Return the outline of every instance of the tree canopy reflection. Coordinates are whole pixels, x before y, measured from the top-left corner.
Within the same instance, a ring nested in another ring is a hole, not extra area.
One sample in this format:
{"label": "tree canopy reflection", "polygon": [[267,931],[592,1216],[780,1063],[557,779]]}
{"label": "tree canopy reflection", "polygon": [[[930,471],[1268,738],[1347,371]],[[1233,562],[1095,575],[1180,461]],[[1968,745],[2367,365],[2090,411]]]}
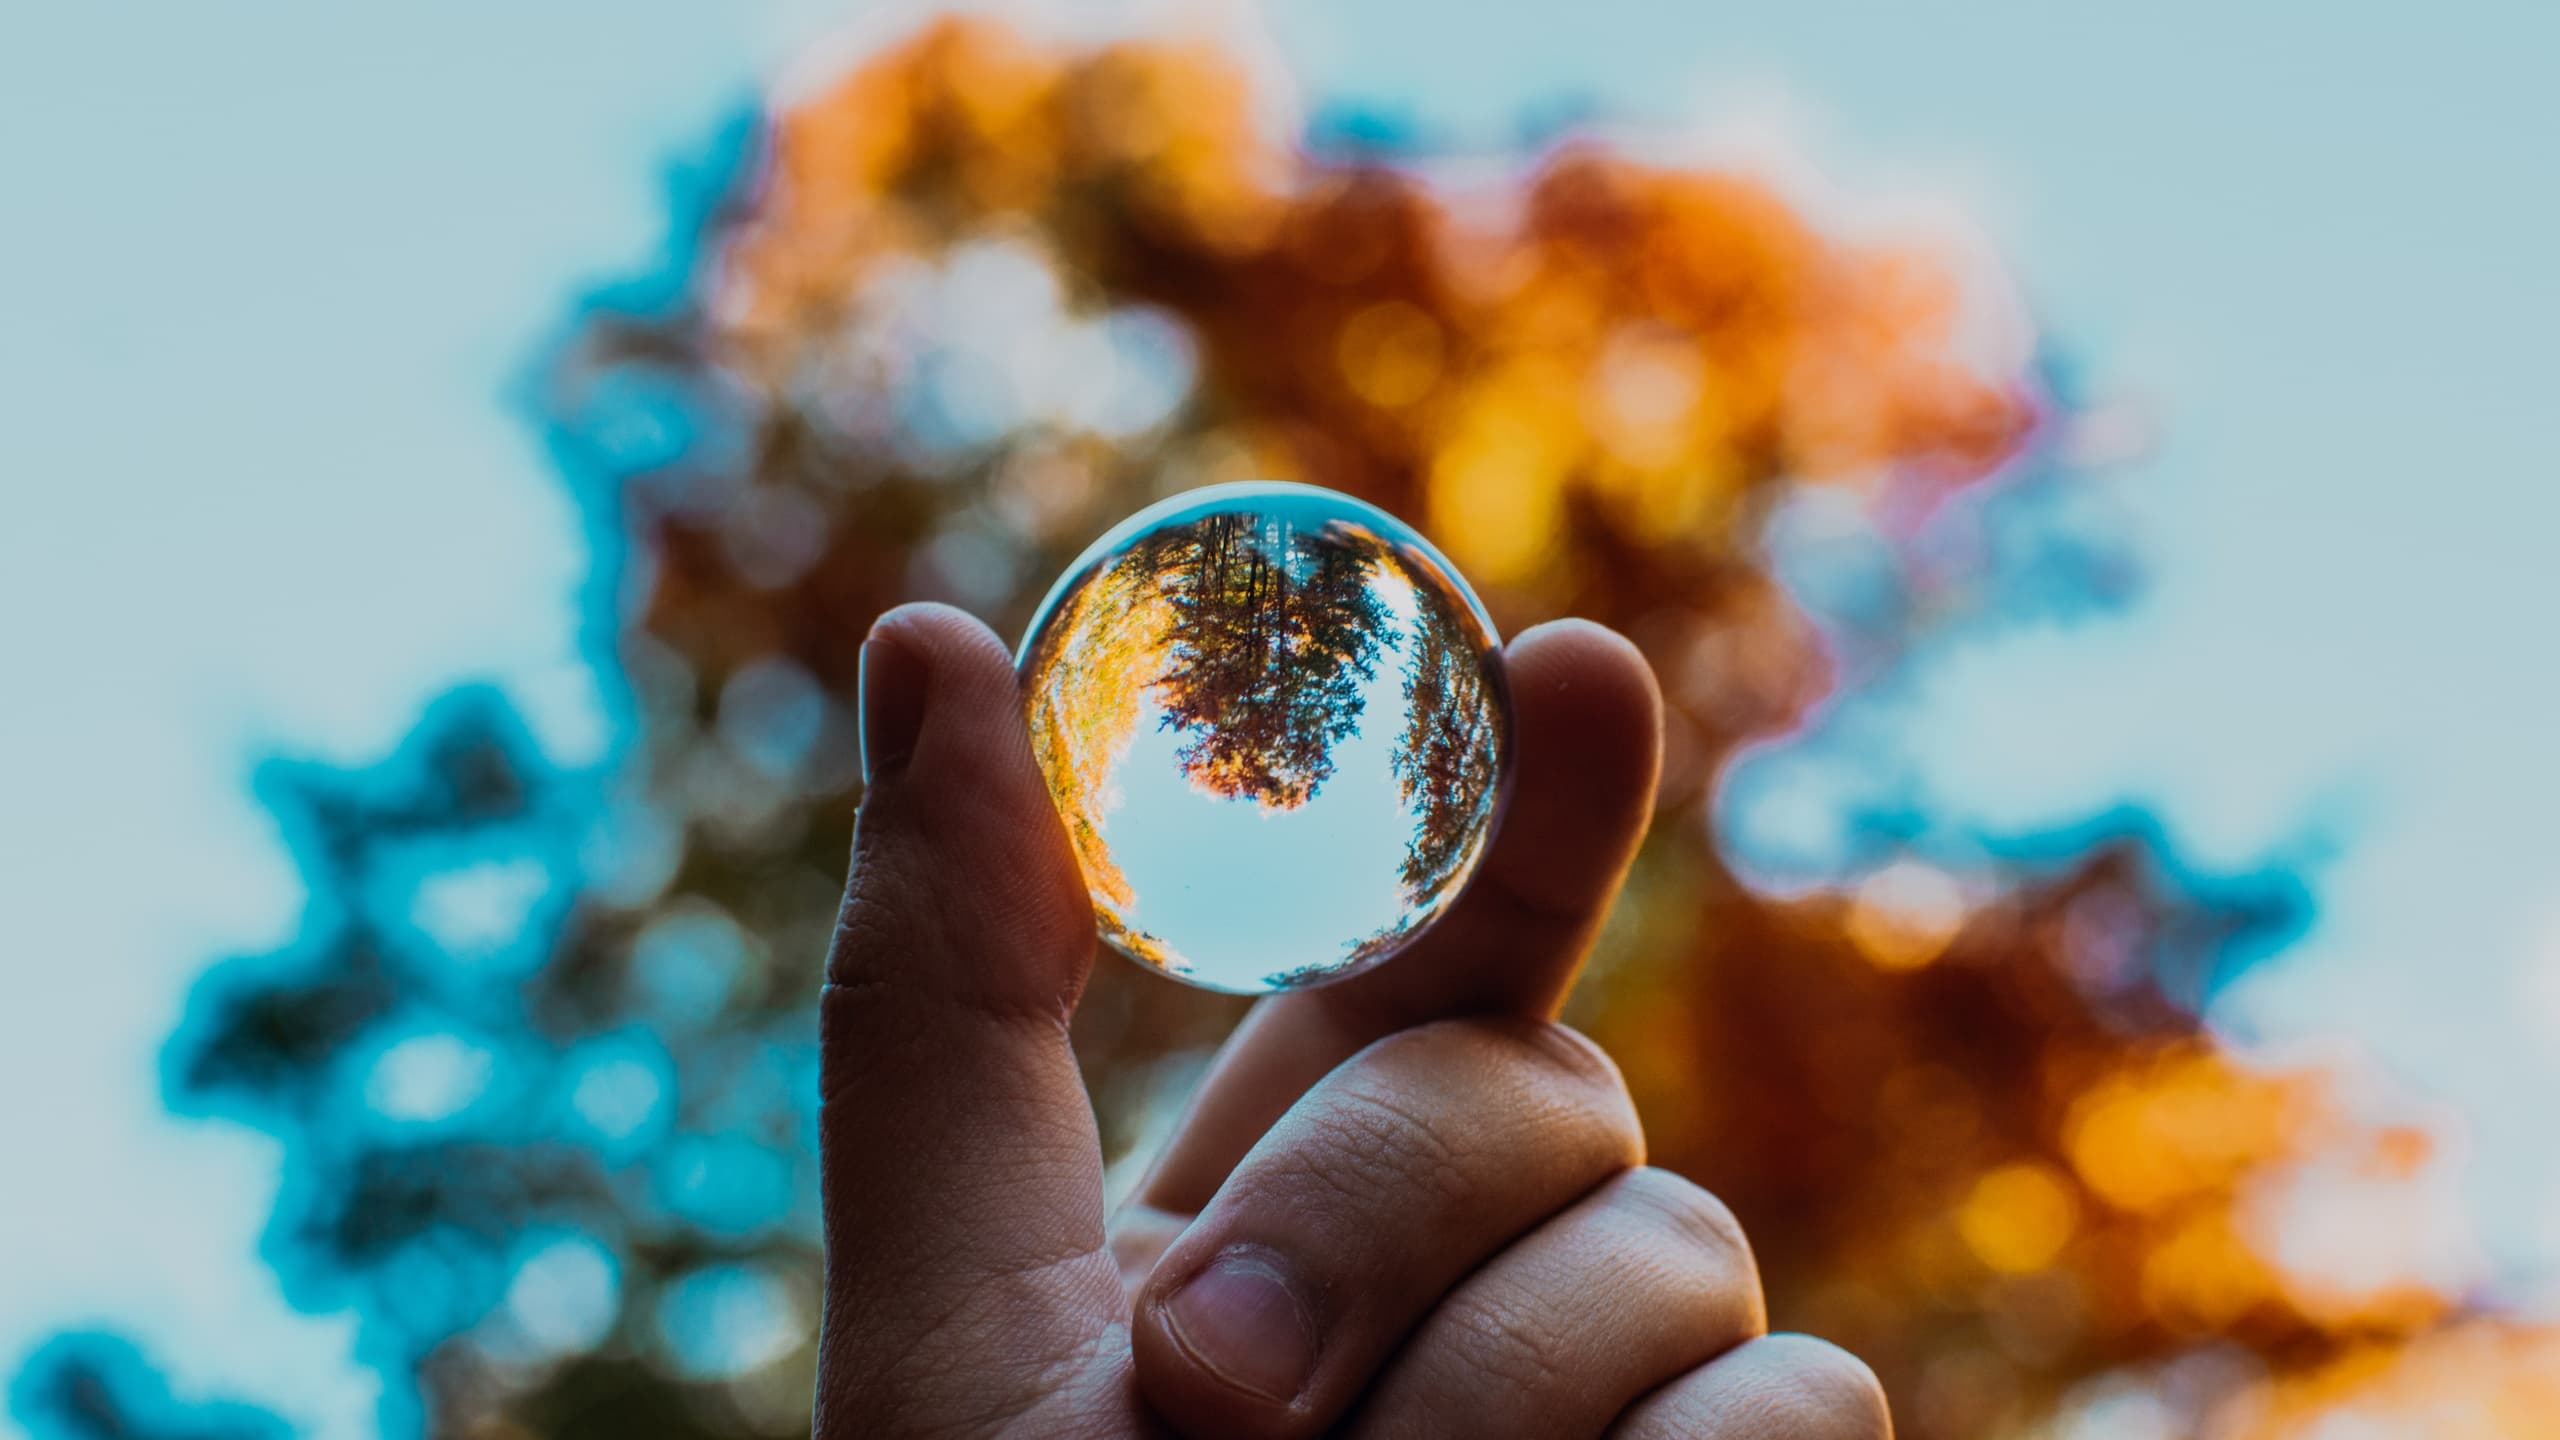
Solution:
{"label": "tree canopy reflection", "polygon": [[1160,644],[1165,666],[1156,681],[1164,726],[1187,737],[1178,754],[1186,778],[1207,793],[1285,809],[1305,804],[1334,772],[1333,748],[1358,730],[1364,711],[1362,684],[1374,677],[1378,651],[1398,635],[1380,591],[1380,541],[1342,525],[1311,532],[1252,512],[1230,512],[1177,527],[1124,562],[1147,567],[1170,612]]}
{"label": "tree canopy reflection", "polygon": [[[1025,665],[1034,741],[1086,873],[1104,936],[1139,959],[1179,973],[1195,973],[1190,959],[1136,921],[1140,897],[1109,837],[1111,816],[1152,779],[1127,767],[1162,765],[1165,752],[1135,746],[1144,719],[1176,739],[1169,758],[1182,786],[1208,802],[1248,801],[1273,816],[1309,809],[1331,784],[1354,784],[1353,807],[1372,794],[1410,822],[1396,856],[1376,871],[1383,912],[1364,912],[1342,937],[1269,983],[1304,983],[1389,951],[1453,897],[1489,827],[1505,732],[1491,633],[1435,559],[1364,524],[1244,503],[1169,519],[1128,539],[1076,576],[1030,642]],[[1309,861],[1366,893],[1365,861],[1329,854]],[[1381,749],[1353,775],[1341,769],[1344,745],[1374,733]],[[1319,882],[1309,889],[1348,911],[1359,903]]]}
{"label": "tree canopy reflection", "polygon": [[1504,712],[1496,691],[1495,660],[1474,638],[1446,592],[1436,585],[1415,587],[1422,620],[1415,626],[1404,677],[1406,725],[1391,762],[1403,799],[1416,817],[1401,878],[1410,899],[1425,906],[1449,896],[1461,881],[1491,818],[1499,773]]}

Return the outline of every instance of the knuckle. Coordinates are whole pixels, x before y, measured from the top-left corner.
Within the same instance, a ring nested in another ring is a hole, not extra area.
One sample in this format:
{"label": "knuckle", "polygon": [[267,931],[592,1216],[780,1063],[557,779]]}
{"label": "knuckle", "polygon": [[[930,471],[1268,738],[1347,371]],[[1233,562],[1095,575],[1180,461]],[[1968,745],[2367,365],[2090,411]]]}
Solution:
{"label": "knuckle", "polygon": [[912,857],[905,846],[882,842],[877,825],[857,829],[856,852],[828,957],[828,978],[842,984],[874,979],[895,964],[897,957],[933,942],[926,928],[931,916],[915,903],[922,890]]}
{"label": "knuckle", "polygon": [[1470,1386],[1491,1385],[1511,1394],[1527,1396],[1548,1393],[1570,1379],[1566,1338],[1555,1331],[1534,1298],[1503,1293],[1496,1287],[1472,1287],[1446,1302],[1443,1313],[1464,1359]]}
{"label": "knuckle", "polygon": [[[1086,900],[1079,873],[1054,883],[1013,880],[990,892],[989,902],[998,913],[997,933],[1011,935],[1022,954],[1041,957],[1053,967],[1062,968],[1090,955],[1098,942],[1093,910]],[[1028,863],[1010,873],[1017,876],[1030,874]]]}
{"label": "knuckle", "polygon": [[1757,1274],[1748,1236],[1732,1210],[1716,1195],[1675,1172],[1648,1165],[1629,1172],[1618,1181],[1618,1198],[1647,1214],[1654,1223],[1685,1244],[1708,1253],[1720,1261]]}
{"label": "knuckle", "polygon": [[1465,1143],[1421,1111],[1377,1089],[1349,1084],[1313,1115],[1320,1144],[1303,1153],[1302,1166],[1313,1177],[1354,1203],[1371,1203],[1381,1196],[1421,1190],[1457,1207],[1468,1203],[1476,1188],[1470,1174]]}
{"label": "knuckle", "polygon": [[1509,1021],[1500,1023],[1514,1041],[1528,1049],[1549,1070],[1572,1085],[1615,1100],[1625,1096],[1624,1079],[1616,1063],[1598,1043],[1566,1025],[1542,1021]]}
{"label": "knuckle", "polygon": [[1884,1390],[1872,1370],[1856,1357],[1829,1342],[1805,1335],[1786,1334],[1767,1337],[1755,1343],[1766,1349],[1769,1382],[1760,1399],[1770,1422],[1767,1433],[1795,1440],[1890,1440],[1893,1431]]}
{"label": "knuckle", "polygon": [[[1009,985],[1014,973],[1081,976],[1076,964],[1097,942],[1080,881],[1038,874],[1038,856],[1000,857],[993,864],[965,861],[972,848],[941,832],[956,822],[919,805],[913,793],[880,790],[867,797],[855,833],[853,858],[823,971],[829,984],[892,990],[907,1000],[931,1002],[1009,1022],[1061,1023],[1073,996],[1069,991]],[[980,835],[1003,837],[1011,833],[999,818],[969,822]],[[955,963],[956,958],[999,954],[1017,962],[1000,967]],[[944,810],[974,803],[965,794]]]}
{"label": "knuckle", "polygon": [[1616,1064],[1597,1043],[1564,1025],[1519,1017],[1474,1016],[1433,1021],[1392,1033],[1371,1046],[1371,1053],[1387,1063],[1444,1066],[1454,1061],[1472,1068],[1530,1072],[1546,1083],[1562,1082],[1577,1089],[1622,1094],[1625,1086]]}
{"label": "knuckle", "polygon": [[1482,1017],[1438,1022],[1416,1033],[1423,1043],[1465,1048],[1478,1068],[1499,1079],[1487,1092],[1517,1093],[1534,1101],[1534,1109],[1550,1118],[1608,1138],[1616,1149],[1641,1152],[1641,1127],[1617,1064],[1600,1045],[1570,1027],[1546,1021],[1507,1017]]}
{"label": "knuckle", "polygon": [[1534,1022],[1520,1026],[1517,1039],[1538,1059],[1539,1092],[1555,1101],[1564,1124],[1593,1151],[1605,1153],[1611,1169],[1642,1164],[1646,1151],[1642,1124],[1615,1062],[1593,1041],[1566,1026]]}
{"label": "knuckle", "polygon": [[1339,1069],[1293,1111],[1294,1125],[1258,1166],[1254,1189],[1266,1183],[1355,1210],[1372,1209],[1390,1198],[1402,1206],[1419,1202],[1434,1214],[1457,1214],[1491,1197],[1570,1184],[1577,1192],[1643,1160],[1641,1125],[1611,1063],[1595,1044],[1563,1027],[1524,1021],[1473,1019],[1429,1023],[1381,1038]]}

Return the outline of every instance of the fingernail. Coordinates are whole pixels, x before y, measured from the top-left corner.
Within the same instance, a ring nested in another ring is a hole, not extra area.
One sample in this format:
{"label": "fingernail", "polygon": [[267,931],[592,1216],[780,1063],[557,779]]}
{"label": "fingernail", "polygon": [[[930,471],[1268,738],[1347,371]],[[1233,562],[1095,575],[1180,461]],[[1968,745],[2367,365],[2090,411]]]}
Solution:
{"label": "fingernail", "polygon": [[1317,1346],[1311,1320],[1277,1257],[1257,1250],[1232,1250],[1221,1255],[1177,1292],[1166,1307],[1167,1326],[1176,1342],[1199,1363],[1239,1389],[1285,1402],[1297,1395],[1314,1368]]}
{"label": "fingernail", "polygon": [[894,638],[875,634],[860,646],[858,666],[858,701],[860,745],[864,783],[904,765],[914,748],[923,720],[926,680],[924,663],[912,650]]}

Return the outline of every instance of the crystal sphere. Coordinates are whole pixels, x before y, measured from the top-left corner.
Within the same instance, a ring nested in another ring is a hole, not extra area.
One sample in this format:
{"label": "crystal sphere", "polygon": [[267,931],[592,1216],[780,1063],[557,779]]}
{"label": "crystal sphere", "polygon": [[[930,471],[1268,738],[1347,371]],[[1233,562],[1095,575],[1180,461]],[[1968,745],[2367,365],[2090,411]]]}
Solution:
{"label": "crystal sphere", "polygon": [[1104,940],[1164,974],[1219,991],[1261,993],[1323,983],[1379,963],[1418,937],[1455,899],[1485,851],[1510,772],[1512,720],[1495,631],[1483,607],[1446,559],[1409,526],[1357,499],[1306,485],[1256,481],[1183,493],[1131,516],[1087,549],[1044,599],[1016,656],[1035,752],[1074,843]]}

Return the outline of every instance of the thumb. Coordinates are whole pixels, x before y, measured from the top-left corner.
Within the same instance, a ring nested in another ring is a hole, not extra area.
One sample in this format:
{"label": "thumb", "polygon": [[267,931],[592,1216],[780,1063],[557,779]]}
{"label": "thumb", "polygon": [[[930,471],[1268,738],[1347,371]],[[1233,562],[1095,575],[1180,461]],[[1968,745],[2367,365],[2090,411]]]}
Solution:
{"label": "thumb", "polygon": [[818,1434],[967,1433],[986,1419],[1056,1401],[1074,1357],[1103,1352],[1094,1342],[1126,1305],[1105,1247],[1099,1149],[1092,1115],[1067,1038],[1067,1021],[1092,959],[1095,932],[1080,872],[1029,747],[1013,667],[1002,644],[978,621],[945,606],[907,606],[883,616],[863,646],[861,701],[867,786],[857,821],[852,872],[822,992],[821,1142],[826,1244],[826,1294],[818,1392]]}

